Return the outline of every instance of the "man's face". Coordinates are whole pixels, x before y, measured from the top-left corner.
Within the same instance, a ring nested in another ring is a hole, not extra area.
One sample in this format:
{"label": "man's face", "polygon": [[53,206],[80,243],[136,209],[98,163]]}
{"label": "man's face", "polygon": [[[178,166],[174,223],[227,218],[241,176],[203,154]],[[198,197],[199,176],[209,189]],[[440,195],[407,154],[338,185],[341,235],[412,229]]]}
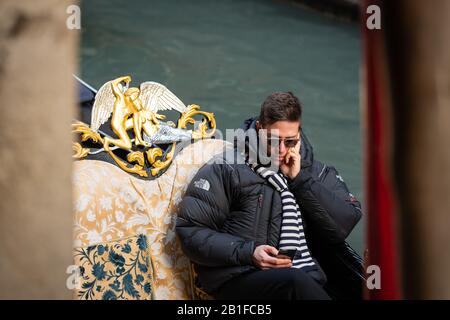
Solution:
{"label": "man's face", "polygon": [[[258,123],[257,126],[258,129],[266,129],[266,134],[262,135],[267,139],[262,139],[262,143],[266,143],[267,145],[268,156],[274,155],[274,159],[279,163],[281,163],[285,157],[289,149],[296,146],[299,142],[300,136],[300,121],[278,121],[274,123],[263,127]],[[277,158],[274,154],[278,154]]]}

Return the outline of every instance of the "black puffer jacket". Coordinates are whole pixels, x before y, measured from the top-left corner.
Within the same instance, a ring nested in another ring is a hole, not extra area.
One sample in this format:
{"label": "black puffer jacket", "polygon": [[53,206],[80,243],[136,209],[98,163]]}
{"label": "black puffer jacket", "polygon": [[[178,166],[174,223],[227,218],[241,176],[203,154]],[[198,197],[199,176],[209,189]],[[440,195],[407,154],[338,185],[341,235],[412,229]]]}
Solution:
{"label": "black puffer jacket", "polygon": [[[207,164],[199,170],[188,187],[185,196],[180,204],[176,227],[184,252],[196,265],[199,285],[209,293],[213,293],[225,282],[233,277],[255,268],[252,263],[252,254],[257,245],[267,244],[277,248],[280,234],[282,214],[281,199],[279,193],[245,164],[228,163],[223,156],[222,163]],[[299,203],[304,220],[306,237],[309,245],[315,247],[312,241],[323,244],[343,243],[361,216],[360,204],[350,193],[335,168],[327,166],[313,159],[312,148],[303,132],[301,149],[302,161],[300,174],[290,183],[289,187]],[[245,121],[244,129],[255,128],[255,118]]]}

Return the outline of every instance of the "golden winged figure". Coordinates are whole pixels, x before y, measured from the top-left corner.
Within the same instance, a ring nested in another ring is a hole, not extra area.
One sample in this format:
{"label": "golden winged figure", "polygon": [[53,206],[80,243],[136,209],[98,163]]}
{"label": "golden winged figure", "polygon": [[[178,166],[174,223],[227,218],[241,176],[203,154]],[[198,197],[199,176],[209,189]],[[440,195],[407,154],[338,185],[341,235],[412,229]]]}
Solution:
{"label": "golden winged figure", "polygon": [[[147,162],[151,167],[150,173],[154,176],[169,166],[173,158],[176,143],[180,141],[201,139],[211,137],[214,133],[216,125],[213,113],[201,111],[199,106],[194,104],[187,106],[162,84],[150,81],[141,83],[140,88],[129,87],[131,76],[124,76],[107,82],[98,90],[94,101],[90,126],[78,121],[73,124],[74,132],[81,134],[81,143],[90,140],[95,144],[100,144],[103,148],[93,151],[84,147],[78,142],[74,142],[73,147],[76,159],[80,159],[103,151],[107,152],[120,168],[130,173],[136,174],[142,177],[148,177]],[[181,115],[178,121],[178,125],[168,122],[159,122],[166,117],[157,113],[166,110],[177,110]],[[108,136],[98,129],[111,118],[110,125],[116,137]],[[128,151],[127,159],[128,163],[119,158],[113,151],[118,148]],[[195,130],[187,130],[187,124],[196,124],[193,116],[202,116],[203,120]],[[164,152],[156,145],[171,143],[171,148]],[[131,129],[134,133],[134,141],[128,136]],[[144,147],[145,151],[137,150],[134,146]],[[138,163],[129,167],[134,162]],[[147,160],[143,158],[145,153]]]}
{"label": "golden winged figure", "polygon": [[181,100],[176,97],[171,91],[161,84],[154,82],[145,82],[141,84],[139,89],[134,87],[128,87],[131,80],[131,76],[124,76],[108,82],[103,85],[96,95],[92,113],[91,124],[91,129],[96,132],[112,115],[111,122],[111,128],[118,138],[117,140],[109,137],[105,137],[104,142],[105,151],[109,151],[110,145],[114,145],[120,148],[128,150],[132,149],[132,143],[127,131],[133,129],[135,137],[135,145],[148,146],[148,143],[143,140],[142,135],[142,129],[147,136],[151,137],[158,131],[159,119],[164,119],[165,115],[159,115],[157,111],[168,110],[175,110],[181,113],[185,111],[186,107]]}

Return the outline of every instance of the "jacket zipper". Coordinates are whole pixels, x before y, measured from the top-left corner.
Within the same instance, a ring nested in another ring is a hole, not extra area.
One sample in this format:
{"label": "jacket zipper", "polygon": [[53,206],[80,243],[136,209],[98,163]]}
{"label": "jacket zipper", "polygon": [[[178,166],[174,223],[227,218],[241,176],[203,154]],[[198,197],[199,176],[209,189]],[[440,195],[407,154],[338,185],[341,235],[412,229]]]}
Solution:
{"label": "jacket zipper", "polygon": [[256,218],[254,232],[254,239],[256,243],[257,232],[260,218],[262,205],[263,203],[263,193],[259,194],[258,199],[256,214]]}

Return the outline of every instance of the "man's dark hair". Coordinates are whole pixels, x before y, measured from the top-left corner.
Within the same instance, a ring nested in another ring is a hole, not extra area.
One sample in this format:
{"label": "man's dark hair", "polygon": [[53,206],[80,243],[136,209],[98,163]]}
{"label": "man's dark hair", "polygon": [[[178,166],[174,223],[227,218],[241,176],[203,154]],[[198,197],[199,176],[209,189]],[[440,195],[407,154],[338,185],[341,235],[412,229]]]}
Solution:
{"label": "man's dark hair", "polygon": [[260,113],[259,117],[259,121],[263,126],[270,125],[278,121],[300,121],[302,112],[302,107],[301,103],[297,97],[291,92],[275,92],[268,96],[262,104]]}

